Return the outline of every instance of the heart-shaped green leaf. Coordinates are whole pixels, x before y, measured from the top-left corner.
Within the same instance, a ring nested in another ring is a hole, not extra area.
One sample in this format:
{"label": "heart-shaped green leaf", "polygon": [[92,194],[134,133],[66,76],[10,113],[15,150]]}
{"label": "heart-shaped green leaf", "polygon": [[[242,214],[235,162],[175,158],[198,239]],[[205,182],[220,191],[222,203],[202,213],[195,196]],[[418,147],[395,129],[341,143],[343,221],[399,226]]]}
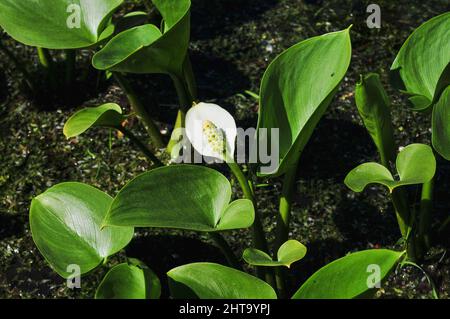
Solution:
{"label": "heart-shaped green leaf", "polygon": [[188,47],[190,34],[190,0],[152,0],[155,6],[161,14],[164,20],[164,24],[161,31],[157,26],[149,24],[136,27],[125,31],[119,34],[109,41],[102,50],[97,53],[93,59],[93,64],[95,68],[102,70],[109,70],[121,72],[136,73],[165,73],[174,74],[181,77],[183,73],[183,65],[186,55]]}
{"label": "heart-shaped green leaf", "polygon": [[137,259],[129,258],[127,263],[123,263],[115,266],[106,274],[96,291],[95,298],[98,299],[159,299],[161,292],[161,285],[158,278],[151,269]]}
{"label": "heart-shaped green leaf", "polygon": [[240,199],[230,203],[231,197],[231,186],[227,178],[215,170],[201,166],[187,165],[174,165],[155,169],[142,174],[131,181],[117,194],[104,221],[104,225],[174,228],[208,232],[251,227],[254,219],[254,208],[251,201],[244,199]]}
{"label": "heart-shaped green leaf", "polygon": [[373,73],[361,78],[361,81],[356,85],[355,94],[355,99],[358,110],[366,128],[371,136],[375,144],[382,159],[388,162],[382,164],[388,166],[390,161],[395,161],[395,146],[393,136],[393,129],[390,111],[390,104],[388,96],[382,85],[378,74],[373,74]]}
{"label": "heart-shaped green leaf", "polygon": [[279,175],[284,173],[291,167],[296,165],[301,153],[311,136],[316,125],[326,110],[347,70],[351,59],[350,29],[327,34],[302,41],[282,53],[271,63],[263,76],[260,93],[260,108],[258,124],[258,128],[268,128],[268,134],[260,134],[259,138],[262,143],[269,143],[272,138],[271,129],[279,129],[279,164],[276,170],[272,172],[261,172],[262,175]]}
{"label": "heart-shaped green leaf", "polygon": [[110,19],[114,11],[122,4],[123,0],[19,0],[1,0],[0,5],[0,25],[14,39],[27,45],[55,49],[72,49],[89,47],[93,45],[112,34],[113,30],[110,23]]}
{"label": "heart-shaped green leaf", "polygon": [[169,285],[172,297],[177,298],[223,299],[276,299],[277,297],[275,292],[271,286],[259,279],[241,271],[214,263],[194,263],[185,265],[170,270],[167,274],[169,278]]}
{"label": "heart-shaped green leaf", "polygon": [[273,261],[271,257],[266,253],[260,250],[251,248],[245,250],[243,254],[243,258],[248,264],[256,266],[285,266],[289,268],[291,264],[302,259],[306,255],[307,249],[304,245],[299,242],[295,240],[288,240],[280,247],[277,253],[277,261]]}
{"label": "heart-shaped green leaf", "polygon": [[448,160],[450,160],[450,85],[444,91],[438,101],[435,105],[433,110],[432,123],[432,140],[433,146],[438,153],[443,157]]}
{"label": "heart-shaped green leaf", "polygon": [[429,20],[416,29],[406,41],[400,50],[390,70],[392,70],[399,73],[407,93],[411,95],[410,99],[414,106],[418,110],[425,109],[436,102],[442,92],[450,83],[450,18],[450,11]]}
{"label": "heart-shaped green leaf", "polygon": [[68,266],[74,264],[80,267],[81,275],[95,268],[106,258],[122,249],[131,241],[134,231],[133,227],[109,227],[101,230],[101,224],[112,202],[112,198],[99,190],[86,184],[71,182],[69,183],[62,183],[52,187],[32,200],[30,211],[30,224],[33,240],[41,253],[58,274],[65,278],[71,274],[66,270]]}
{"label": "heart-shaped green leaf", "polygon": [[108,103],[97,107],[89,107],[78,111],[69,118],[65,124],[63,131],[65,136],[69,138],[77,136],[85,132],[91,127],[99,126],[110,127],[116,127],[120,126],[122,121],[124,121],[126,117],[122,115],[122,111],[119,105],[112,103]]}
{"label": "heart-shaped green leaf", "polygon": [[375,249],[353,253],[334,261],[320,269],[310,277],[306,281],[294,295],[292,299],[347,299],[367,296],[375,291],[377,283],[381,284],[382,280],[390,273],[397,264],[403,253],[385,249]]}
{"label": "heart-shaped green leaf", "polygon": [[436,161],[432,149],[428,145],[420,144],[410,144],[403,149],[398,155],[396,161],[396,168],[400,179],[396,181],[387,168],[377,163],[365,163],[360,165],[351,171],[346,177],[344,182],[349,188],[355,192],[362,192],[366,186],[373,183],[381,184],[389,188],[391,193],[395,188],[406,185],[421,184],[428,182],[433,178],[436,170]]}

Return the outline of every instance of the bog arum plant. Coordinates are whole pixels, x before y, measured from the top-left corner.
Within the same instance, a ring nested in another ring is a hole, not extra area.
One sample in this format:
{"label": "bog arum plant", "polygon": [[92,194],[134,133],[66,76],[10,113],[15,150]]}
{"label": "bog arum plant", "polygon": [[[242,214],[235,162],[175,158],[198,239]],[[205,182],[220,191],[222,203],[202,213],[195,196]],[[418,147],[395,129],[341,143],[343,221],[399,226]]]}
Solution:
{"label": "bog arum plant", "polygon": [[[402,149],[397,158],[396,165],[399,180],[395,179],[390,171],[395,159],[395,143],[388,96],[381,83],[379,76],[373,73],[362,77],[355,90],[355,98],[359,113],[378,150],[381,164],[373,163],[363,164],[348,174],[345,184],[355,191],[361,191],[370,182],[380,183],[388,187],[402,234],[402,238],[408,251],[407,257],[412,261],[420,260],[431,246],[431,234],[433,193],[436,162],[432,149],[428,146],[415,143]],[[391,67],[391,77],[398,88],[407,95],[415,111],[430,111],[432,119],[432,137],[430,143],[436,152],[446,159],[450,159],[449,99],[450,75],[450,54],[448,36],[450,21],[450,11],[428,20],[415,30],[404,43]],[[419,184],[422,190],[419,204],[412,203],[408,185]]]}
{"label": "bog arum plant", "polygon": [[[201,102],[190,108],[194,99],[193,78],[187,51],[190,20],[190,0],[152,0],[164,19],[162,28],[152,25],[134,26],[116,35],[94,58],[94,65],[100,69],[129,73],[168,73],[174,81],[181,103],[176,128],[185,127],[187,138],[199,154],[226,162],[242,188],[243,198],[234,199],[230,181],[216,170],[198,165],[170,165],[147,171],[128,182],[113,198],[97,189],[81,183],[64,183],[56,185],[33,199],[30,210],[30,222],[33,238],[40,252],[60,276],[68,277],[67,265],[79,263],[82,274],[92,271],[132,241],[134,227],[178,229],[208,234],[226,257],[228,266],[200,261],[174,268],[167,273],[172,298],[286,298],[291,296],[286,288],[286,271],[297,261],[308,258],[306,246],[297,240],[289,238],[291,209],[297,181],[296,176],[300,156],[337,91],[349,67],[351,55],[350,28],[304,40],[283,52],[270,64],[263,77],[259,94],[259,108],[258,128],[280,129],[280,150],[277,168],[262,175],[267,178],[283,176],[275,241],[269,245],[258,208],[258,201],[255,193],[256,167],[249,166],[245,173],[234,160],[237,131],[235,120],[226,110],[215,104]],[[391,170],[396,156],[389,100],[378,76],[371,74],[360,79],[355,94],[358,110],[379,153],[381,163],[365,163],[348,173],[345,184],[354,191],[361,192],[368,184],[377,183],[388,187],[400,225],[403,242],[401,250],[373,249],[348,254],[319,269],[301,285],[292,298],[356,298],[373,296],[379,286],[398,265],[412,265],[417,252],[424,253],[429,232],[432,183],[436,168],[436,162],[432,149],[424,144],[410,144],[397,155],[395,175]],[[436,150],[446,156],[447,148],[449,91],[439,84],[430,91],[429,82],[417,83],[410,76],[422,77],[443,83],[448,80],[442,62],[446,62],[448,42],[442,41],[448,22],[448,13],[424,24],[406,43],[395,63],[411,92],[419,96],[413,102],[434,105],[433,122],[433,143]],[[96,298],[159,298],[161,291],[160,281],[148,266],[137,260],[128,258],[126,263],[119,264],[109,271],[96,291]],[[80,110],[67,121],[63,133],[68,137],[78,136],[92,127],[116,128],[140,145],[145,145],[123,128],[121,122],[126,116],[118,105],[109,103],[98,107]],[[256,276],[244,273],[242,263],[221,233],[232,230],[244,231],[251,227],[254,242],[244,251],[243,258],[248,264],[256,266]],[[410,210],[408,187],[422,185],[421,210]],[[426,41],[441,57],[431,79],[426,65],[433,58],[423,45]],[[416,67],[411,57],[420,54],[420,50],[426,51],[419,74],[409,72]],[[436,43],[427,35],[431,29],[439,30]],[[271,137],[258,134],[259,141],[268,142]],[[369,277],[375,264],[378,276]]]}
{"label": "bog arum plant", "polygon": [[[111,70],[118,76],[122,73],[153,74],[157,73],[169,75],[173,82],[178,96],[180,107],[176,123],[176,128],[184,128],[184,120],[186,112],[196,98],[197,93],[196,84],[188,52],[190,33],[190,14],[191,0],[152,0],[153,4],[162,16],[162,25],[145,24],[128,29],[114,36],[93,58],[93,66],[100,70]],[[179,141],[180,136],[173,136],[168,146],[169,155],[174,147]]]}

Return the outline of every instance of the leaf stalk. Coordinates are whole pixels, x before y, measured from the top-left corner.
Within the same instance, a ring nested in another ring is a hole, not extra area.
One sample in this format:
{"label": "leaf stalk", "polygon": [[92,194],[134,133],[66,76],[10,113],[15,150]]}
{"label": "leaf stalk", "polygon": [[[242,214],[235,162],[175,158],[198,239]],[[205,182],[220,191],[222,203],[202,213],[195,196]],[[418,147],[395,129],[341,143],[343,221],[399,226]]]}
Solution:
{"label": "leaf stalk", "polygon": [[238,270],[242,270],[242,268],[240,264],[238,259],[229,245],[222,235],[216,232],[210,232],[209,235],[214,242],[219,248],[221,250],[230,266]]}
{"label": "leaf stalk", "polygon": [[138,97],[136,93],[127,80],[124,76],[117,72],[113,72],[114,77],[126,94],[130,104],[133,110],[136,114],[142,121],[153,143],[156,148],[163,148],[164,144],[162,136],[160,131],[148,112]]}
{"label": "leaf stalk", "polygon": [[149,150],[147,146],[146,146],[129,130],[122,126],[117,126],[119,127],[113,127],[122,133],[139,148],[146,157],[153,162],[156,167],[161,167],[165,165]]}

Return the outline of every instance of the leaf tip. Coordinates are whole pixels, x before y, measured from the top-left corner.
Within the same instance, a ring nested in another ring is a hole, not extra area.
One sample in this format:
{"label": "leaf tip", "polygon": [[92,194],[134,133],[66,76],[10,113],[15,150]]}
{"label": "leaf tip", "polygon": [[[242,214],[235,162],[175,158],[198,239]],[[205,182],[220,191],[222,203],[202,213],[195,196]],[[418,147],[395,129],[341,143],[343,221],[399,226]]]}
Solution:
{"label": "leaf tip", "polygon": [[66,124],[63,129],[63,135],[64,135],[66,139],[69,139],[70,138],[67,127],[66,128]]}

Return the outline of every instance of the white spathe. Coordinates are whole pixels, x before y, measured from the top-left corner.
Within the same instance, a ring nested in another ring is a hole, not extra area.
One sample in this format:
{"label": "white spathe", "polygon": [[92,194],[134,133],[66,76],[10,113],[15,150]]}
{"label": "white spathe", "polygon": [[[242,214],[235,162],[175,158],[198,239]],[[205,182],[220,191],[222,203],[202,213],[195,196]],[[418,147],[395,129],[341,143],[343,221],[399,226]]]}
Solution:
{"label": "white spathe", "polygon": [[231,114],[223,108],[218,105],[210,103],[205,103],[201,102],[193,106],[186,115],[186,122],[185,124],[187,137],[196,151],[204,156],[212,157],[227,161],[232,159],[234,155],[235,143],[237,132],[236,122]]}

